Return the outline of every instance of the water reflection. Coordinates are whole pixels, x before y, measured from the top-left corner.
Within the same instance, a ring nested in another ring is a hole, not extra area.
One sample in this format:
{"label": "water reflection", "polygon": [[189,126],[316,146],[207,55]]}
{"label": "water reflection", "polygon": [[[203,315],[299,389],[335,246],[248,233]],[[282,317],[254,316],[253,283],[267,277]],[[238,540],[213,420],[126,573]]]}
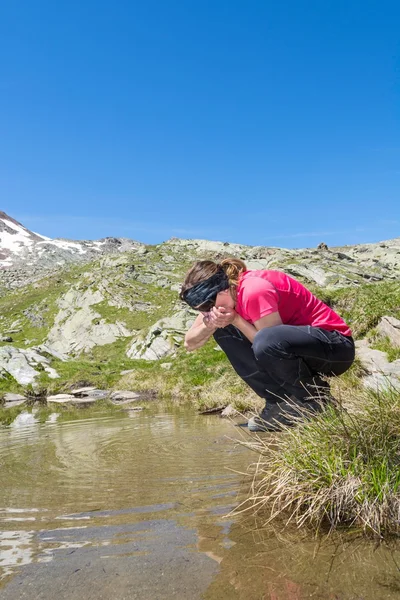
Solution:
{"label": "water reflection", "polygon": [[[1,485],[0,490],[0,568],[2,600],[17,600],[24,597],[22,591],[28,584],[31,597],[73,599],[88,595],[97,599],[135,597],[143,599],[172,598],[299,600],[305,598],[367,600],[400,598],[397,548],[378,547],[356,541],[351,544],[333,538],[319,545],[310,537],[300,538],[298,532],[260,531],[255,520],[232,519],[226,516],[238,501],[237,494],[243,490],[243,473],[255,457],[248,450],[231,442],[236,433],[232,424],[213,416],[206,417],[183,411],[155,412],[148,410],[133,415],[105,416],[66,423],[54,422],[22,428],[3,428],[0,432]],[[63,596],[63,585],[67,585],[67,595]]]}

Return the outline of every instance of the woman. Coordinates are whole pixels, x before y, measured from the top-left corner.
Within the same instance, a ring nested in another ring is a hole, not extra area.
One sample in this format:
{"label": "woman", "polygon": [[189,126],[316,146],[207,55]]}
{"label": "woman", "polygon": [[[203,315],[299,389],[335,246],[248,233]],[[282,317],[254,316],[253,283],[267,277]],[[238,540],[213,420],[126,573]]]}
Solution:
{"label": "woman", "polygon": [[212,335],[227,356],[238,375],[260,396],[266,400],[266,405],[259,415],[249,420],[248,426],[251,431],[272,431],[292,422],[291,415],[305,414],[303,408],[314,412],[321,408],[321,398],[329,398],[329,385],[320,375],[340,375],[350,367],[354,359],[355,351],[351,330],[338,314],[317,298],[301,283],[282,272],[273,270],[248,270],[244,262],[238,259],[228,258],[218,263],[206,260],[196,262],[186,275],[180,294],[181,299],[200,313],[185,336],[185,348],[190,352],[204,345]]}

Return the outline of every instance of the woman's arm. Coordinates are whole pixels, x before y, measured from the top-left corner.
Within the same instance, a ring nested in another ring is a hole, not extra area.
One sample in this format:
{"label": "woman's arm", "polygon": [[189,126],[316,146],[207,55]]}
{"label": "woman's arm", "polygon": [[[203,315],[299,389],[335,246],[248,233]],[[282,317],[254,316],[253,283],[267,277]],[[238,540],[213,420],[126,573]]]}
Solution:
{"label": "woman's arm", "polygon": [[236,313],[236,314],[233,324],[253,343],[256,333],[260,330],[266,327],[270,327],[282,324],[282,320],[278,311],[275,312],[263,317],[252,324],[245,320],[240,315]]}
{"label": "woman's arm", "polygon": [[184,346],[187,351],[192,351],[197,349],[204,345],[213,334],[217,328],[209,323],[209,321],[203,314],[199,314],[190,328],[185,335]]}
{"label": "woman's arm", "polygon": [[236,314],[234,310],[223,307],[215,307],[215,305],[209,313],[202,313],[197,316],[193,324],[186,334],[184,344],[187,351],[193,351],[203,346],[210,338],[218,328],[223,328],[232,323],[233,323]]}

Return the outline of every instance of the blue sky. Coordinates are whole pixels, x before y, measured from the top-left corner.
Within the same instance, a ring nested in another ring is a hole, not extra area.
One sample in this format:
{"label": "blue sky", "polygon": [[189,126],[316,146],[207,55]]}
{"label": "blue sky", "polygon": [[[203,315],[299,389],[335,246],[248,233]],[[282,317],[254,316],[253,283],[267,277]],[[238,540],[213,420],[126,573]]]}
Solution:
{"label": "blue sky", "polygon": [[181,1],[44,1],[4,0],[0,12],[0,208],[45,236],[93,240],[105,236],[123,236],[154,244],[173,237],[211,239],[257,245],[292,247],[314,246],[324,240],[329,246],[374,241],[400,236],[400,3],[396,1],[315,0]]}

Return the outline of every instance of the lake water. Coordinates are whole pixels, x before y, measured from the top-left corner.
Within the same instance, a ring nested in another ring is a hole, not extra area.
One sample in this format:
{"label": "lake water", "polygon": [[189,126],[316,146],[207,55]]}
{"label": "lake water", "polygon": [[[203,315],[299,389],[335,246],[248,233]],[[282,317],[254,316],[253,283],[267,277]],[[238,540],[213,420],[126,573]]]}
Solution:
{"label": "lake water", "polygon": [[150,408],[141,412],[127,412],[59,423],[54,415],[46,424],[37,424],[31,416],[22,416],[13,426],[0,428],[0,600],[109,599],[118,600],[197,599],[336,600],[377,600],[400,599],[400,554],[396,547],[378,546],[355,539],[344,542],[337,537],[323,541],[286,531],[260,530],[254,520],[228,516],[251,484],[244,473],[257,456],[234,441],[244,434],[229,421],[213,416],[199,416],[190,411]]}

